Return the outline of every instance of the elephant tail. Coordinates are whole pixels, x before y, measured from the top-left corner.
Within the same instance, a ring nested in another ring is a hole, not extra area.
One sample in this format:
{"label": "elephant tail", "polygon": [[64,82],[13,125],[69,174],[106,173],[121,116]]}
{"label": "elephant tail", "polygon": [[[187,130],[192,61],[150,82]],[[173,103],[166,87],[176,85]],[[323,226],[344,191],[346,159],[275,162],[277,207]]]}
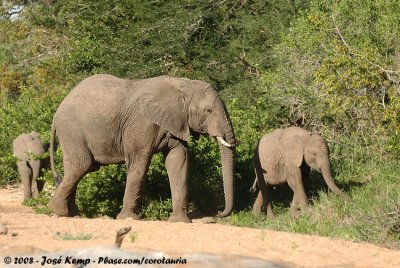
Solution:
{"label": "elephant tail", "polygon": [[53,175],[53,179],[55,183],[57,186],[61,183],[62,179],[62,178],[58,171],[56,170],[55,165],[54,159],[55,157],[55,153],[57,149],[56,135],[56,131],[54,121],[54,117],[53,119],[51,128],[50,143],[50,160],[51,168]]}
{"label": "elephant tail", "polygon": [[258,180],[256,175],[254,182],[252,186],[249,190],[249,192],[254,193],[257,191],[257,184],[258,186],[257,180]]}
{"label": "elephant tail", "polygon": [[259,156],[259,142],[258,142],[254,151],[254,159],[253,157],[254,165],[255,177],[254,182],[252,186],[249,190],[249,192],[254,193],[258,190],[257,189],[259,177],[260,175],[260,179],[263,179],[262,172],[264,170],[262,170],[260,161]]}

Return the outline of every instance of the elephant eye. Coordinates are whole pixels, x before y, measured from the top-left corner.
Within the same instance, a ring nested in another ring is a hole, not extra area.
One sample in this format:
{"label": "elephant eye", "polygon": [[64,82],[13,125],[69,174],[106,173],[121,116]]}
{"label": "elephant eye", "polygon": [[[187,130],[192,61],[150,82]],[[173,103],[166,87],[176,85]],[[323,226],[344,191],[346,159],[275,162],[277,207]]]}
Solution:
{"label": "elephant eye", "polygon": [[212,113],[212,110],[210,109],[206,109],[206,112],[210,114]]}

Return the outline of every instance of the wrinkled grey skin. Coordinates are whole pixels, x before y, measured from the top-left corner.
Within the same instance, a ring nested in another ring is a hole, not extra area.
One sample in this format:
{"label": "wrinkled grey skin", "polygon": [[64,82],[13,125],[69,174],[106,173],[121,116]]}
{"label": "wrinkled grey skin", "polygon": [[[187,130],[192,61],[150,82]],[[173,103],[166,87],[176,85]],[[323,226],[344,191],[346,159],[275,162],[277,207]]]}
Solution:
{"label": "wrinkled grey skin", "polygon": [[17,157],[17,165],[18,171],[20,175],[24,190],[24,200],[34,197],[35,198],[39,198],[39,191],[37,183],[37,180],[40,175],[40,170],[48,165],[48,160],[44,159],[39,159],[36,157],[46,152],[47,148],[40,139],[39,134],[33,131],[29,134],[22,134],[16,138],[13,142],[13,152],[15,157]]}
{"label": "wrinkled grey skin", "polygon": [[187,202],[188,153],[187,142],[191,133],[206,133],[213,137],[217,137],[221,153],[225,202],[225,210],[218,216],[227,216],[233,208],[233,173],[235,140],[232,126],[224,105],[216,91],[206,82],[165,76],[141,80],[125,80],[109,75],[95,75],[84,80],[74,88],[62,102],[54,115],[51,134],[50,151],[53,174],[57,174],[54,165],[54,140],[56,131],[63,151],[64,178],[49,203],[49,208],[56,214],[62,216],[74,216],[77,212],[75,201],[77,184],[84,175],[98,169],[101,165],[126,162],[127,168],[127,180],[122,209],[116,218],[121,219],[129,217],[138,218],[136,211],[141,190],[153,153],[163,152],[170,183],[173,211],[169,221],[191,222],[186,213]]}
{"label": "wrinkled grey skin", "polygon": [[254,159],[256,178],[250,192],[256,192],[257,181],[260,188],[260,191],[253,206],[253,213],[260,213],[264,202],[267,208],[267,215],[273,216],[272,207],[270,197],[271,187],[287,182],[294,193],[290,209],[292,217],[296,218],[299,214],[298,205],[304,210],[308,210],[308,200],[304,188],[303,181],[309,180],[310,169],[320,172],[328,186],[335,193],[345,197],[346,196],[335,184],[331,175],[329,160],[329,149],[327,143],[320,135],[311,133],[298,127],[292,127],[285,129],[278,129],[269,134],[264,135],[260,140],[255,151]]}

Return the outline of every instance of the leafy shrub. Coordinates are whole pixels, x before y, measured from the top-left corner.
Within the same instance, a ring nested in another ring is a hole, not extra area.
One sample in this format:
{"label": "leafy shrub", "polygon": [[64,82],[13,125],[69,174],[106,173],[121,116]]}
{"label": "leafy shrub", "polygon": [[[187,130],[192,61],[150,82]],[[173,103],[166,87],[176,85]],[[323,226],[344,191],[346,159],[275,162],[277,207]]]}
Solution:
{"label": "leafy shrub", "polygon": [[147,205],[142,208],[142,212],[141,215],[145,218],[151,220],[167,220],[170,215],[172,211],[172,202],[170,198],[169,198],[165,200],[158,200],[160,201],[155,200],[151,200]]}
{"label": "leafy shrub", "polygon": [[126,180],[126,169],[124,165],[108,165],[110,166],[101,167],[99,171],[87,174],[78,185],[76,200],[77,205],[83,215],[88,217],[92,217],[104,215],[115,217],[121,209],[122,199],[124,192]]}

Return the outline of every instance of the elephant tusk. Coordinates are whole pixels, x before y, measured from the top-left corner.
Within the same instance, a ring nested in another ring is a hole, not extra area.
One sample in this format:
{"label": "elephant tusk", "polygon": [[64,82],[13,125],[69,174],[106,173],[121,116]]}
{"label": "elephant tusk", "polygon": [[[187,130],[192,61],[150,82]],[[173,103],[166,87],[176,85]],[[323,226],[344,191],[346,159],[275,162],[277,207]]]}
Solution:
{"label": "elephant tusk", "polygon": [[216,137],[219,142],[223,145],[227,147],[232,147],[232,145],[227,142],[222,138],[218,136],[219,137]]}

